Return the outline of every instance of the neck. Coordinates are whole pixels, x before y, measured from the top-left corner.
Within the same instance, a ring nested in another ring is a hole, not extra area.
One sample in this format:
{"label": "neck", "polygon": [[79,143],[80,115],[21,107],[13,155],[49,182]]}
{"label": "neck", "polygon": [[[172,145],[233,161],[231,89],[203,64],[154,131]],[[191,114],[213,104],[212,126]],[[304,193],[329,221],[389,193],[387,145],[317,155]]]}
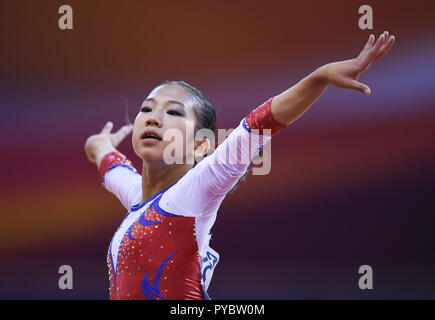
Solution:
{"label": "neck", "polygon": [[142,202],[149,198],[153,195],[167,187],[177,182],[182,177],[192,168],[192,164],[172,164],[168,165],[162,161],[143,161],[142,180]]}

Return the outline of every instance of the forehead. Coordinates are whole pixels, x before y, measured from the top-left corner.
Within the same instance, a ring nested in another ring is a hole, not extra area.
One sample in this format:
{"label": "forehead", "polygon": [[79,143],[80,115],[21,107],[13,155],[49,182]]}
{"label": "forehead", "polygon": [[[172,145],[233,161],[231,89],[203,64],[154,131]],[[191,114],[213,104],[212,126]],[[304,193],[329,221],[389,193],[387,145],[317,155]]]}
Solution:
{"label": "forehead", "polygon": [[180,85],[172,84],[167,84],[154,88],[145,100],[153,99],[155,102],[164,104],[169,102],[176,103],[178,102],[184,105],[187,109],[191,109],[195,102],[194,98],[185,88]]}

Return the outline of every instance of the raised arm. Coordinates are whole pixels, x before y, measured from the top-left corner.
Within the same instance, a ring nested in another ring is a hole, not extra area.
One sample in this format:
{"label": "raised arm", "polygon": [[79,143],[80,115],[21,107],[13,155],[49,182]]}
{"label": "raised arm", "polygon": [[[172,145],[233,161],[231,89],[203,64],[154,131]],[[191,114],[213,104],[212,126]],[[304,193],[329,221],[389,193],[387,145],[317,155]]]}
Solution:
{"label": "raised arm", "polygon": [[100,175],[102,183],[106,189],[113,193],[128,210],[137,201],[141,199],[136,199],[141,189],[141,176],[132,165],[130,161],[121,153],[116,148],[130,133],[132,129],[132,125],[126,125],[122,127],[115,133],[111,133],[113,127],[113,123],[108,121],[100,133],[90,136],[85,143],[85,151],[89,161],[97,165]]}
{"label": "raised arm", "polygon": [[[208,156],[192,169],[178,182],[176,187],[172,188],[162,196],[160,204],[164,210],[185,215],[198,216],[215,213],[218,207],[228,191],[236,184],[238,180],[246,171],[250,163],[246,161],[236,162],[233,158],[253,159],[260,148],[271,140],[271,137],[301,116],[320,96],[325,90],[329,83],[341,88],[358,90],[370,96],[370,89],[365,85],[357,81],[359,75],[373,63],[387,53],[394,43],[394,36],[389,37],[388,32],[384,32],[374,44],[375,37],[371,35],[359,56],[353,59],[340,62],[331,63],[321,67],[292,87],[284,92],[270,99],[252,111],[243,119],[239,125],[215,151],[212,155]],[[271,129],[270,136],[266,131],[263,135],[262,129]],[[263,140],[259,140],[257,136],[261,136]],[[258,129],[257,134],[254,129]]]}
{"label": "raised arm", "polygon": [[[183,176],[174,187],[170,188],[162,197],[159,205],[166,211],[183,215],[199,217],[215,214],[220,204],[226,195],[246,172],[253,159],[258,153],[272,138],[271,137],[287,126],[275,120],[271,112],[272,97],[249,113],[229,135],[216,149],[213,153],[205,158]],[[263,129],[269,129],[270,131],[263,131]]]}
{"label": "raised arm", "polygon": [[306,77],[289,89],[275,97],[271,106],[272,112],[276,119],[282,123],[288,125],[300,117],[321,95],[330,83],[340,88],[357,90],[369,96],[371,91],[368,86],[357,81],[362,72],[366,71],[372,63],[382,58],[391,48],[395,41],[395,36],[390,36],[387,31],[380,35],[375,44],[374,43],[375,39],[374,35],[370,35],[368,40],[365,46],[356,58],[344,61],[330,63],[322,66]]}
{"label": "raised arm", "polygon": [[118,146],[132,130],[133,126],[131,125],[125,125],[116,132],[111,134],[113,127],[113,123],[110,121],[108,121],[103,128],[100,133],[90,136],[87,140],[85,144],[85,151],[89,161],[96,164],[99,169],[101,161],[105,155],[111,152],[117,151]]}

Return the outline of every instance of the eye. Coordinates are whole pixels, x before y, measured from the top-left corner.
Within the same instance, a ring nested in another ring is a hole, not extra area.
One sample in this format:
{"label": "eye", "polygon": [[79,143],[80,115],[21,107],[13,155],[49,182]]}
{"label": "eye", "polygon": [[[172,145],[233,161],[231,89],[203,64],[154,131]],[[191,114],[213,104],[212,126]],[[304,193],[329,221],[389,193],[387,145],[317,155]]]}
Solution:
{"label": "eye", "polygon": [[169,110],[167,113],[171,115],[180,116],[184,115],[178,111],[174,110]]}
{"label": "eye", "polygon": [[143,112],[147,112],[151,111],[151,108],[147,107],[149,106],[145,106],[141,108],[140,111]]}

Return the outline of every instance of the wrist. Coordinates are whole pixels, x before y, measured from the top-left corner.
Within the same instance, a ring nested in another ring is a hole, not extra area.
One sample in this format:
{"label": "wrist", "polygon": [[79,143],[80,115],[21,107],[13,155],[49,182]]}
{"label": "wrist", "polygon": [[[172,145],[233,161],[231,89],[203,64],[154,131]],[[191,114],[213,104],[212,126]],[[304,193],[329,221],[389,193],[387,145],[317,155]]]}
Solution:
{"label": "wrist", "polygon": [[329,65],[327,64],[328,65],[324,65],[315,70],[312,75],[315,80],[324,84],[329,84]]}
{"label": "wrist", "polygon": [[110,153],[115,152],[119,152],[114,147],[108,146],[100,146],[95,149],[95,157],[98,170],[99,169],[101,165],[101,162],[105,156],[106,156]]}
{"label": "wrist", "polygon": [[133,166],[130,160],[126,158],[126,156],[115,149],[116,150],[105,154],[101,160],[100,165],[98,168],[102,183],[104,186],[104,177],[106,172],[110,170],[110,168],[116,165],[124,165],[132,167],[134,171],[136,171]]}

